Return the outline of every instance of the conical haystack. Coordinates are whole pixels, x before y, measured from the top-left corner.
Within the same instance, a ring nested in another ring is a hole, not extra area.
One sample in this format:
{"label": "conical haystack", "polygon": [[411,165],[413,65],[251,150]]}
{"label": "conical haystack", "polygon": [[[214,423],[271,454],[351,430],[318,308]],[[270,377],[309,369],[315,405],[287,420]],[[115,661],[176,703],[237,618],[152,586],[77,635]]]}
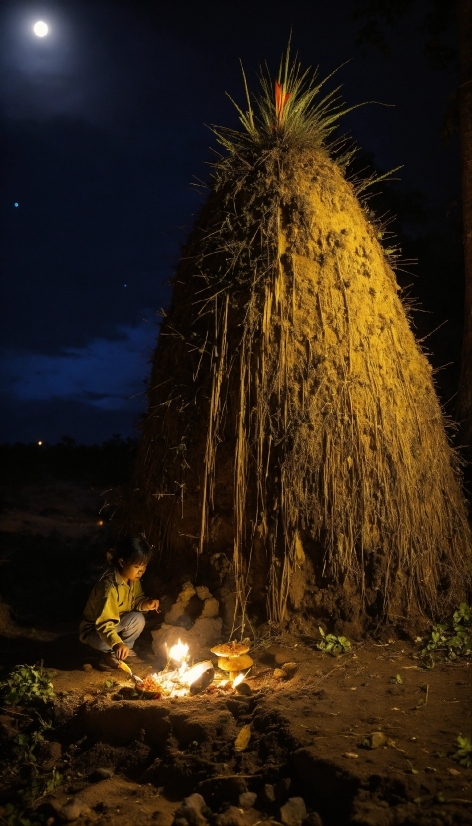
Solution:
{"label": "conical haystack", "polygon": [[369,616],[396,618],[422,612],[433,617],[453,607],[464,593],[470,537],[456,456],[448,443],[429,364],[410,328],[388,253],[380,244],[381,231],[357,198],[358,189],[343,176],[346,159],[335,159],[325,143],[342,111],[334,92],[318,102],[321,85],[301,74],[298,63],[289,64],[288,54],[281,66],[274,96],[270,79],[263,76],[261,96],[240,114],[242,131],[215,130],[226,152],[215,162],[213,188],[188,241],[175,277],[171,309],[163,320],[154,359],[149,396],[132,493],[122,512],[121,530],[143,530],[156,547],[163,570],[191,574],[227,559],[239,614],[266,606],[268,618],[281,622],[296,608],[345,620]]}

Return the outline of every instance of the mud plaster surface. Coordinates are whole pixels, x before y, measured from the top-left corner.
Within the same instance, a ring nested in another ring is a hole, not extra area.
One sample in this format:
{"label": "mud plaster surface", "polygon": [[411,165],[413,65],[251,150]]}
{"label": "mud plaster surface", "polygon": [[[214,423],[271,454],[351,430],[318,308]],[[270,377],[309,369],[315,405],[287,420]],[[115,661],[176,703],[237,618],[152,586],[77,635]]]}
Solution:
{"label": "mud plaster surface", "polygon": [[[131,684],[125,675],[75,669],[57,672],[53,680],[58,697],[56,714],[65,738],[61,770],[68,778],[52,797],[62,804],[77,794],[92,810],[89,821],[111,824],[156,822],[168,826],[183,796],[199,790],[216,812],[223,801],[214,795],[215,777],[241,777],[249,790],[259,793],[257,804],[242,817],[248,826],[264,817],[277,817],[277,805],[264,803],[263,786],[290,776],[292,792],[303,796],[308,807],[321,813],[324,824],[396,824],[472,823],[472,772],[451,759],[458,732],[470,733],[470,667],[466,665],[439,665],[431,671],[420,670],[412,657],[413,647],[401,642],[360,644],[352,654],[336,660],[291,639],[284,643],[256,649],[251,698],[215,692],[186,699],[147,701],[123,700],[120,689]],[[299,660],[298,673],[284,684],[273,679],[274,653],[281,659]],[[252,736],[246,751],[237,754],[233,742],[242,725],[251,725]],[[384,731],[388,744],[372,750],[361,746],[364,738],[373,731]],[[100,782],[90,782],[97,767],[111,767],[117,774]],[[153,666],[149,662],[135,667],[137,674],[149,673]],[[444,795],[445,803],[436,802],[437,793]],[[395,683],[396,674],[401,674],[402,684]]]}

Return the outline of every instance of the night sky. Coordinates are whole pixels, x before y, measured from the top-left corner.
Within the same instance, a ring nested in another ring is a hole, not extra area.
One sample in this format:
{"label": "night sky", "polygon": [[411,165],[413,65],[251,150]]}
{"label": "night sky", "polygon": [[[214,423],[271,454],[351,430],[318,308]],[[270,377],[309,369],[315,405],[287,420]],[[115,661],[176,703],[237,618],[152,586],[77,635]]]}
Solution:
{"label": "night sky", "polygon": [[[215,139],[205,124],[235,125],[235,114],[225,92],[242,101],[239,58],[254,88],[258,64],[266,59],[274,71],[292,28],[293,42],[304,65],[319,65],[322,77],[349,59],[328,88],[342,82],[342,95],[350,105],[371,99],[395,106],[366,106],[345,118],[343,127],[383,170],[403,164],[401,189],[421,192],[438,222],[460,193],[458,140],[445,147],[439,135],[450,92],[459,84],[454,71],[432,71],[424,56],[416,19],[410,16],[393,36],[390,61],[372,50],[364,56],[355,41],[358,25],[352,21],[352,0],[294,0],[282,4],[257,0],[234,3],[103,0],[28,3],[17,0],[1,5],[3,175],[2,180],[2,412],[0,442],[58,441],[64,434],[84,443],[102,442],[116,432],[125,437],[136,435],[136,424],[143,409],[150,357],[158,331],[158,311],[170,301],[168,281],[203,197],[191,186],[195,178],[208,180]],[[454,286],[455,306],[447,306],[448,285],[423,275],[418,289],[432,329],[449,317],[450,329],[460,329],[460,299]],[[49,34],[41,39],[32,32],[37,19],[48,23]],[[445,287],[445,309],[437,295]]]}

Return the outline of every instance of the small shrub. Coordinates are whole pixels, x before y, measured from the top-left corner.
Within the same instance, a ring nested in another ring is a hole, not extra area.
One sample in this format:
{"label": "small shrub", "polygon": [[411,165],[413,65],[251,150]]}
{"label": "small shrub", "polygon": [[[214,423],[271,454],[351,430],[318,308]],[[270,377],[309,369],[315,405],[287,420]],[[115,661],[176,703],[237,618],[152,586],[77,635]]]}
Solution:
{"label": "small shrub", "polygon": [[465,603],[461,603],[458,609],[445,622],[437,624],[432,627],[431,638],[421,652],[421,656],[434,659],[433,654],[440,653],[444,659],[453,660],[470,656],[472,652],[472,608]]}
{"label": "small shrub", "polygon": [[456,760],[462,765],[468,768],[472,766],[472,741],[470,738],[460,735],[457,738],[457,742],[459,746],[453,757]]}
{"label": "small shrub", "polygon": [[6,680],[0,683],[0,691],[3,702],[7,705],[17,705],[28,706],[42,704],[46,704],[52,701],[55,696],[53,685],[50,679],[50,675],[40,667],[25,665],[19,665],[15,667]]}
{"label": "small shrub", "polygon": [[336,636],[332,634],[326,634],[320,626],[319,630],[322,636],[322,640],[315,646],[320,650],[333,656],[339,656],[351,650],[351,643],[345,636]]}

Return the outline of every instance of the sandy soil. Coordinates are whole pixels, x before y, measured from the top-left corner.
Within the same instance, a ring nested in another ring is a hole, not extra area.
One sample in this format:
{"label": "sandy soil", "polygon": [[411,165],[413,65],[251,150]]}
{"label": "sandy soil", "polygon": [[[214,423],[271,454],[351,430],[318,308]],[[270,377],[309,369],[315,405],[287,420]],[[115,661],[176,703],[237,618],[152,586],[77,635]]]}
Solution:
{"label": "sandy soil", "polygon": [[[319,812],[325,824],[395,824],[470,823],[472,811],[472,771],[452,760],[458,733],[470,732],[470,665],[439,665],[425,672],[412,657],[414,646],[397,641],[384,644],[368,641],[355,647],[355,652],[335,659],[299,642],[287,639],[276,643],[264,640],[254,652],[256,665],[247,681],[253,690],[249,697],[221,690],[206,692],[192,699],[130,700],[124,690],[133,684],[122,672],[106,673],[77,667],[54,672],[53,680],[57,698],[55,712],[57,732],[50,737],[61,746],[55,762],[65,783],[40,804],[43,811],[53,804],[58,809],[77,795],[92,811],[87,820],[110,824],[145,823],[158,819],[165,826],[172,822],[173,811],[186,795],[199,790],[213,810],[228,802],[237,806],[241,792],[247,789],[258,794],[255,805],[243,815],[248,826],[256,819],[278,817],[283,799],[268,801],[263,787],[291,779],[287,796],[302,796],[308,808]],[[287,658],[299,664],[292,680],[274,680],[274,666]],[[239,777],[243,783],[221,800],[216,790],[221,778]],[[251,738],[244,752],[235,751],[234,740],[243,725],[251,725]],[[141,677],[154,669],[151,660],[134,668]],[[371,748],[367,743],[373,732],[381,732],[379,747]],[[99,768],[110,770],[111,777],[102,780],[95,772]],[[90,659],[85,648],[81,659]]]}
{"label": "sandy soil", "polygon": [[2,490],[3,509],[0,515],[0,532],[9,533],[25,533],[47,535],[54,533],[67,537],[76,538],[86,535],[92,535],[105,526],[104,519],[100,514],[103,501],[101,490],[93,487],[87,488],[72,482],[60,481],[49,478],[42,484],[25,485],[14,489]]}
{"label": "sandy soil", "polygon": [[[72,540],[65,528],[58,546],[45,536],[38,521],[34,533],[24,525],[20,533],[15,529],[12,515],[5,514],[4,535],[32,559],[36,549],[50,549],[57,566],[57,592],[51,584],[57,611],[37,613],[44,595],[34,603],[37,627],[11,619],[4,605],[3,631],[0,635],[0,655],[5,669],[16,663],[44,661],[44,667],[52,670],[55,692],[54,725],[41,749],[40,770],[46,774],[54,767],[62,774],[61,786],[36,802],[36,810],[48,826],[64,821],[68,803],[77,799],[83,808],[79,822],[121,826],[157,823],[169,826],[184,797],[196,791],[202,794],[209,809],[188,826],[252,826],[260,820],[288,823],[282,807],[288,798],[302,797],[311,815],[305,826],[401,826],[427,826],[472,823],[472,768],[466,769],[453,759],[458,733],[471,736],[470,663],[440,664],[426,671],[413,656],[419,648],[411,641],[385,638],[353,644],[352,652],[336,659],[317,650],[313,639],[274,635],[266,628],[258,629],[252,653],[256,664],[247,679],[251,695],[212,689],[193,698],[150,700],[130,699],[131,682],[122,672],[104,673],[97,669],[93,653],[78,642],[72,617],[67,617],[67,605],[75,605],[69,586],[62,602],[59,596],[64,570],[59,563],[66,547],[73,571],[86,562],[83,581],[76,580],[79,596],[88,589],[96,558],[86,550],[99,538],[98,518],[90,516],[91,531]],[[9,740],[22,730],[24,709],[3,708],[0,713],[0,737]],[[149,636],[145,631],[138,650],[144,662],[134,668],[141,677],[155,669]],[[64,515],[78,522],[86,500],[70,498]],[[274,669],[288,661],[298,663],[292,679],[275,680]],[[250,726],[251,736],[246,749],[237,752],[234,742],[242,726]],[[13,617],[22,619],[18,598],[13,588]],[[4,780],[0,789],[3,804],[9,798]],[[42,558],[42,565],[50,574],[48,559]],[[11,570],[4,581],[16,581]]]}

